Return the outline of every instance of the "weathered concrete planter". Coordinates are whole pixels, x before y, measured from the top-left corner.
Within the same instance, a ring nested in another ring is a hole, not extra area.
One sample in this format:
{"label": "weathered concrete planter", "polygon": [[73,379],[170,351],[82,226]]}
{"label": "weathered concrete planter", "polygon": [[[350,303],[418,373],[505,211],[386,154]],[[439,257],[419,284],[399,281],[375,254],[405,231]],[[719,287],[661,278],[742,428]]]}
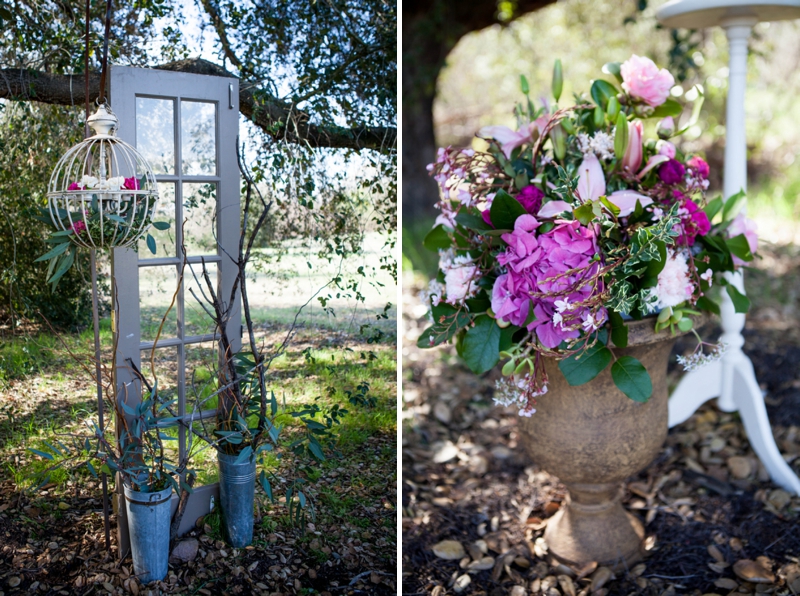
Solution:
{"label": "weathered concrete planter", "polygon": [[654,393],[647,403],[638,403],[628,398],[614,386],[609,367],[589,383],[575,387],[569,385],[553,359],[547,359],[546,368],[549,379],[549,392],[537,399],[536,413],[531,418],[519,418],[522,441],[534,462],[557,477],[567,486],[569,493],[565,504],[548,522],[545,539],[553,556],[566,564],[581,565],[594,561],[601,565],[621,568],[643,558],[644,529],[640,521],[621,506],[621,482],[648,465],[660,451],[668,430],[668,394],[666,378],[668,357],[676,339],[667,330],[655,335],[653,318],[627,323],[629,330],[628,348],[613,350],[617,356],[630,355],[641,361],[651,375]]}

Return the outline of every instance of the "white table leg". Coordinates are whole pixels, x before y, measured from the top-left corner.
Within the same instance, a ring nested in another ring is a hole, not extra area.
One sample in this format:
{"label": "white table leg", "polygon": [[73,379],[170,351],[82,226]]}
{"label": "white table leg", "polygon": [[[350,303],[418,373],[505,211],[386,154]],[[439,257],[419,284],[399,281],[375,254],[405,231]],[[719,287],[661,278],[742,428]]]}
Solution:
{"label": "white table leg", "polygon": [[[718,397],[718,408],[727,412],[739,411],[751,445],[775,482],[790,492],[800,495],[800,480],[783,458],[774,440],[761,391],[755,377],[752,363],[742,350],[745,315],[736,313],[727,292],[723,292],[721,308],[722,341],[728,344],[728,350],[722,359],[685,375],[669,399],[669,427],[687,420],[697,408],[712,397]],[[729,197],[747,187],[745,123],[744,103],[747,65],[747,49],[749,36],[756,19],[749,17],[738,17],[723,23],[729,43],[729,85],[726,110],[726,137],[724,183],[724,196]],[[744,293],[743,277],[741,273],[727,275],[728,281]]]}

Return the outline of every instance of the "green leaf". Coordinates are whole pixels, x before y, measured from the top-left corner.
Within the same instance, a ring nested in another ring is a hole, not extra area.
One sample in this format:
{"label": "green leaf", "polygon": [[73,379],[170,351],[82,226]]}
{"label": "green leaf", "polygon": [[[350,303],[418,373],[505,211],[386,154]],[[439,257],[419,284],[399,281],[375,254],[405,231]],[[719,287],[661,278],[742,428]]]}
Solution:
{"label": "green leaf", "polygon": [[746,313],[750,307],[750,300],[736,288],[733,284],[729,284],[726,289],[733,303],[736,313]]}
{"label": "green leaf", "polygon": [[53,459],[54,461],[54,457],[52,454],[35,449],[31,448],[28,448],[28,451],[30,451],[35,454],[52,461]]}
{"label": "green leaf", "polygon": [[693,326],[693,322],[691,318],[683,317],[678,321],[677,325],[680,331],[687,332],[691,330]]}
{"label": "green leaf", "polygon": [[[601,196],[599,200],[615,217],[619,216],[620,211],[621,211],[619,207],[610,201],[608,199],[606,196]],[[637,204],[640,204],[640,202],[637,198]]]}
{"label": "green leaf", "polygon": [[586,202],[579,207],[573,210],[573,215],[579,222],[585,226],[591,222],[594,217],[593,208],[593,202]]}
{"label": "green leaf", "polygon": [[607,310],[611,327],[611,339],[615,346],[621,348],[627,347],[628,341],[628,329],[625,325],[622,317],[618,312],[611,310]]}
{"label": "green leaf", "polygon": [[620,111],[617,116],[615,129],[614,144],[615,155],[618,160],[622,160],[624,156],[629,143],[629,129],[625,113]]}
{"label": "green leaf", "polygon": [[710,201],[709,201],[704,210],[709,220],[712,221],[713,219],[722,208],[723,206],[723,202],[721,197],[718,197]]}
{"label": "green leaf", "polygon": [[47,281],[55,286],[61,278],[69,269],[73,265],[75,257],[75,250],[70,250],[63,258],[60,265],[51,278]]}
{"label": "green leaf", "polygon": [[669,116],[677,116],[681,114],[683,110],[683,106],[674,99],[668,98],[664,103],[656,108],[650,117],[653,118],[663,118]]}
{"label": "green leaf", "polygon": [[492,203],[490,210],[490,218],[496,229],[506,229],[510,230],[514,228],[514,223],[518,217],[527,213],[523,206],[515,199],[505,191],[499,189]]}
{"label": "green leaf", "polygon": [[53,249],[36,259],[34,262],[39,262],[53,258],[64,253],[71,244],[72,243],[68,242],[56,245]]}
{"label": "green leaf", "polygon": [[647,402],[652,395],[652,383],[649,374],[643,365],[636,359],[630,356],[623,356],[615,361],[611,368],[611,372],[612,378],[615,384],[626,396],[635,401],[642,403]]}
{"label": "green leaf", "polygon": [[314,457],[320,461],[325,461],[325,457],[323,452],[319,444],[313,441],[309,443],[309,449]]}
{"label": "green leaf", "polygon": [[171,224],[167,222],[160,221],[156,222],[153,222],[152,226],[158,230],[166,230],[170,228]]}
{"label": "green leaf", "polygon": [[610,350],[599,342],[590,348],[583,353],[578,355],[572,355],[559,361],[559,367],[561,371],[570,385],[575,386],[584,384],[595,378],[612,360],[612,354]]}
{"label": "green leaf", "polygon": [[442,224],[436,226],[427,234],[423,240],[423,246],[426,248],[435,252],[440,249],[447,249],[451,247],[452,242],[448,232],[445,229]]}
{"label": "green leaf", "polygon": [[623,81],[621,74],[621,63],[617,62],[610,62],[605,64],[602,68],[602,72],[604,73],[613,75],[621,84]]}
{"label": "green leaf", "polygon": [[604,112],[605,111],[610,97],[615,97],[619,91],[613,84],[601,79],[597,79],[592,83],[590,93],[592,98],[598,106],[600,106]]}
{"label": "green leaf", "polygon": [[252,453],[252,448],[249,444],[239,453],[234,463],[237,464],[245,463],[250,457]]}
{"label": "green leaf", "polygon": [[665,242],[660,240],[655,241],[658,251],[659,259],[651,259],[648,263],[644,276],[646,278],[654,278],[656,279],[663,269],[667,261],[667,247]]}
{"label": "green leaf", "polygon": [[529,93],[529,84],[527,79],[524,75],[520,75],[520,84],[521,90],[523,94],[528,95]]}
{"label": "green leaf", "polygon": [[725,222],[729,221],[735,218],[744,206],[746,203],[747,198],[744,190],[740,190],[739,192],[731,196],[725,202],[722,215],[722,221]]}
{"label": "green leaf", "polygon": [[752,261],[754,257],[750,249],[749,242],[744,234],[740,234],[732,238],[726,239],[725,242],[732,254],[744,261]]}
{"label": "green leaf", "polygon": [[719,305],[715,302],[704,296],[699,298],[696,303],[697,308],[702,310],[709,311],[715,314],[720,315],[720,309]]}
{"label": "green leaf", "polygon": [[475,317],[475,326],[468,329],[463,342],[460,354],[472,371],[477,374],[481,374],[490,370],[499,362],[499,349],[501,330],[495,320],[485,315]]}
{"label": "green leaf", "polygon": [[455,221],[465,228],[480,231],[492,229],[491,228],[483,219],[484,218],[462,211],[456,215]]}
{"label": "green leaf", "polygon": [[152,254],[156,254],[157,251],[156,242],[153,236],[149,234],[147,234],[146,240],[147,246],[150,251]]}
{"label": "green leaf", "polygon": [[512,346],[513,342],[513,335],[522,328],[514,325],[509,325],[508,327],[502,328],[500,332],[499,351],[503,351],[508,350]]}

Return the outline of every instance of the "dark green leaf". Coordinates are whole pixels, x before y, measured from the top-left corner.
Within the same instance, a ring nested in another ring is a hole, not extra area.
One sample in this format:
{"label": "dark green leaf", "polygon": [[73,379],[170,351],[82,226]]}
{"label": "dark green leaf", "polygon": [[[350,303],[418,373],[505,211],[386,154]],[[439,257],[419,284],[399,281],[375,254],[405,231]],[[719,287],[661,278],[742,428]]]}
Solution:
{"label": "dark green leaf", "polygon": [[718,197],[710,201],[709,201],[704,210],[709,220],[712,221],[717,214],[723,207],[723,202],[721,197]]}
{"label": "dark green leaf", "polygon": [[425,237],[423,240],[423,246],[428,249],[433,251],[437,251],[440,249],[449,249],[452,245],[452,240],[448,233],[443,226],[444,225],[439,224],[432,229]]}
{"label": "dark green leaf", "polygon": [[575,386],[581,385],[590,381],[596,377],[609,363],[612,359],[612,354],[610,350],[599,342],[584,352],[578,355],[573,355],[559,361],[559,367],[561,371],[570,385]]}
{"label": "dark green leaf", "polygon": [[475,317],[475,326],[468,328],[463,343],[460,354],[472,371],[477,374],[481,374],[493,368],[499,360],[499,349],[501,330],[495,320],[485,315]]}
{"label": "dark green leaf", "polygon": [[733,284],[729,284],[726,289],[733,303],[736,313],[746,313],[750,307],[750,300],[736,288]]}
{"label": "dark green leaf", "polygon": [[652,383],[649,374],[643,365],[636,359],[630,356],[622,356],[614,362],[611,368],[611,372],[612,378],[615,384],[626,396],[635,401],[643,403],[648,401],[652,395]]}
{"label": "dark green leaf", "polygon": [[718,315],[720,314],[720,309],[719,305],[715,302],[704,296],[697,299],[696,305],[699,309],[711,312]]}
{"label": "dark green leaf", "polygon": [[158,230],[166,230],[170,228],[171,224],[167,222],[160,221],[156,222],[153,222],[152,226]]}
{"label": "dark green leaf", "polygon": [[150,251],[152,254],[156,254],[157,249],[156,246],[156,242],[153,236],[149,234],[147,234],[146,240],[147,246]]}
{"label": "dark green leaf", "polygon": [[614,310],[607,310],[611,327],[611,339],[615,346],[621,348],[627,347],[628,341],[628,329],[625,325],[622,316]]}
{"label": "dark green leaf", "polygon": [[595,103],[605,111],[609,97],[615,97],[619,92],[615,86],[605,80],[599,79],[593,82],[590,91],[591,96]]}
{"label": "dark green leaf", "polygon": [[490,218],[496,229],[508,229],[510,230],[514,228],[514,223],[519,216],[527,213],[523,206],[515,199],[503,190],[499,190],[496,195],[492,203],[490,210]]}
{"label": "dark green leaf", "polygon": [[746,203],[747,198],[744,190],[740,190],[739,192],[733,195],[726,200],[723,208],[722,221],[725,222],[732,220],[736,217]]}
{"label": "dark green leaf", "polygon": [[309,449],[316,459],[320,461],[325,461],[325,457],[323,452],[319,444],[313,441],[309,442]]}
{"label": "dark green leaf", "polygon": [[50,259],[64,253],[71,244],[72,243],[67,242],[56,245],[53,249],[36,259],[34,262],[39,262]]}
{"label": "dark green leaf", "polygon": [[740,234],[732,238],[725,240],[725,242],[731,253],[744,261],[752,261],[754,257],[750,249],[749,242],[744,234]]}
{"label": "dark green leaf", "polygon": [[463,211],[456,214],[456,222],[465,228],[480,231],[492,229],[481,217]]}
{"label": "dark green leaf", "polygon": [[512,346],[513,342],[513,335],[522,328],[514,325],[509,325],[508,327],[502,328],[500,332],[499,351],[506,351]]}
{"label": "dark green leaf", "polygon": [[662,105],[658,106],[650,117],[655,118],[663,118],[669,116],[677,116],[681,114],[683,110],[683,106],[674,99],[668,98]]}

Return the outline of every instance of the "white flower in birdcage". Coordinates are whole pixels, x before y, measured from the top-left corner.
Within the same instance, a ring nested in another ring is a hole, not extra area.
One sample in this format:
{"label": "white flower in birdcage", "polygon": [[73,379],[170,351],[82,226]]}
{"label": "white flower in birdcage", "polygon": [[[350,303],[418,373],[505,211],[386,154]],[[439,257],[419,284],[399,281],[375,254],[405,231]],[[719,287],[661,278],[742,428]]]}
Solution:
{"label": "white flower in birdcage", "polygon": [[[152,225],[158,201],[158,192],[155,177],[148,163],[136,149],[116,136],[118,120],[107,104],[102,104],[87,122],[95,133],[67,151],[57,164],[48,186],[48,207],[43,215],[56,228],[47,241],[55,247],[37,260],[50,260],[49,281],[55,284],[73,263],[77,246],[93,249],[136,246],[136,242],[147,233],[147,247],[155,254],[156,242],[147,232]],[[157,230],[169,227],[166,222],[155,222]]]}

